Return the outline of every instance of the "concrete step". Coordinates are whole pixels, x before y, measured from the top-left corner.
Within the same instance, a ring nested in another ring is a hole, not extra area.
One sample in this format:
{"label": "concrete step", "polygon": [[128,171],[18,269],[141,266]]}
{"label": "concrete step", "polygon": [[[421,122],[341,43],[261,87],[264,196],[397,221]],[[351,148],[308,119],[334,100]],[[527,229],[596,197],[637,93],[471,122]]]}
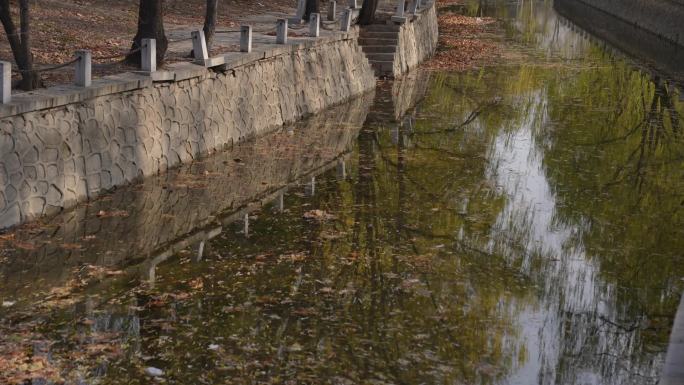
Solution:
{"label": "concrete step", "polygon": [[395,39],[391,39],[369,38],[365,38],[361,37],[360,39],[359,37],[359,44],[363,46],[396,46],[399,40]]}
{"label": "concrete step", "polygon": [[392,39],[397,39],[398,37],[398,32],[387,32],[367,31],[363,31],[363,29],[360,33],[360,37],[365,38],[371,38]]}
{"label": "concrete step", "polygon": [[394,66],[394,62],[392,61],[379,61],[369,60],[369,61],[371,65],[375,70],[377,75],[378,74],[392,74]]}
{"label": "concrete step", "polygon": [[368,53],[370,54],[366,54],[367,59],[372,62],[393,62],[395,57],[395,53]]}
{"label": "concrete step", "polygon": [[396,52],[397,47],[395,46],[386,46],[382,45],[380,46],[362,46],[362,48],[363,52],[368,54],[375,53],[392,53]]}
{"label": "concrete step", "polygon": [[372,25],[363,26],[363,27],[362,31],[366,31],[370,32],[374,31],[379,32],[399,32],[400,28],[401,27],[397,25],[381,24],[370,24]]}

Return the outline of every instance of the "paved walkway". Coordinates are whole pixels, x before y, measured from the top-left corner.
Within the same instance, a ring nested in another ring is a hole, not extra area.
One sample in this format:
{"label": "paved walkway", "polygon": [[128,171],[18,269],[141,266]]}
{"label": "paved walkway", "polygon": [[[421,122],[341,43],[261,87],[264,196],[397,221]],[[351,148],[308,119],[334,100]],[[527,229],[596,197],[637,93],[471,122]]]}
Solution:
{"label": "paved walkway", "polygon": [[[251,25],[253,30],[253,47],[263,44],[274,44],[275,38],[275,28],[277,19],[294,17],[295,8],[290,13],[270,12],[242,17],[239,23],[243,25]],[[211,56],[229,52],[239,52],[239,27],[226,29],[218,28],[214,40]],[[340,22],[343,12],[348,6],[346,0],[338,0],[335,21],[327,21],[327,3],[321,4],[321,21],[320,36],[330,36],[340,31]],[[170,44],[167,53],[170,62],[188,60],[186,57],[193,47],[190,40]],[[190,26],[172,25],[167,27],[167,36],[171,42],[189,38],[191,31],[201,29],[201,25]],[[300,40],[304,41],[309,40],[308,35],[309,27],[307,22],[299,25],[289,24],[289,39],[294,42]],[[396,5],[396,0],[381,0],[377,12],[380,17],[384,14],[390,14],[394,12]]]}

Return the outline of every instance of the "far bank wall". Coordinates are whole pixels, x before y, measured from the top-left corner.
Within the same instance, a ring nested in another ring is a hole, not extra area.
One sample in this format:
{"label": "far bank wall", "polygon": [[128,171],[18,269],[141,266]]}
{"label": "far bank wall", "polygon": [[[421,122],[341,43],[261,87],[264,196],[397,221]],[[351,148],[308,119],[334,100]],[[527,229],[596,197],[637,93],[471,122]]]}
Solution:
{"label": "far bank wall", "polygon": [[555,0],[562,2],[581,2],[600,10],[679,45],[684,48],[684,0]]}

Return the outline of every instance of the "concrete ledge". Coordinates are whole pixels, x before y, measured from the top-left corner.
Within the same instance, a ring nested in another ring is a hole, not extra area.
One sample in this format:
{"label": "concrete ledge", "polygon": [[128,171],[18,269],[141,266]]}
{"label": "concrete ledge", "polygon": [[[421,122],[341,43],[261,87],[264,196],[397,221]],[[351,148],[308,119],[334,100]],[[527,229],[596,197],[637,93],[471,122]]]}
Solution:
{"label": "concrete ledge", "polygon": [[177,82],[180,81],[194,78],[198,78],[207,75],[208,73],[207,69],[203,66],[197,64],[191,63],[175,63],[168,66],[170,73],[174,75],[173,80]]}
{"label": "concrete ledge", "polygon": [[165,71],[161,70],[163,71],[156,71],[148,75],[153,81],[154,82],[161,82],[174,81],[175,77],[174,73],[170,71]]}
{"label": "concrete ledge", "polygon": [[125,73],[118,75],[114,75],[94,80],[90,87],[79,87],[72,85],[62,85],[13,95],[13,100],[11,104],[0,105],[0,118],[10,117],[16,115],[33,111],[41,110],[63,106],[68,104],[81,102],[90,99],[108,95],[130,91],[151,86],[153,81],[147,76],[138,75],[133,73]]}
{"label": "concrete ledge", "polygon": [[219,66],[224,64],[226,59],[222,56],[217,56],[219,57],[214,57],[207,59],[202,63],[197,63],[199,64],[203,64],[204,66],[209,68]]}
{"label": "concrete ledge", "polygon": [[235,52],[211,58],[205,61],[204,66],[192,63],[174,63],[169,65],[167,70],[157,71],[151,74],[142,71],[118,74],[93,80],[92,87],[82,88],[69,85],[61,85],[29,92],[14,94],[12,103],[0,106],[0,119],[34,111],[48,109],[112,94],[148,87],[152,87],[155,82],[169,82],[178,81],[201,77],[209,74],[208,68],[217,67],[221,72],[241,67],[260,60],[283,55],[287,55],[300,50],[311,49],[341,41],[357,39],[359,35],[359,26],[355,26],[348,32],[339,32],[334,35],[316,38],[303,37],[291,38],[287,45],[259,45],[250,53]]}

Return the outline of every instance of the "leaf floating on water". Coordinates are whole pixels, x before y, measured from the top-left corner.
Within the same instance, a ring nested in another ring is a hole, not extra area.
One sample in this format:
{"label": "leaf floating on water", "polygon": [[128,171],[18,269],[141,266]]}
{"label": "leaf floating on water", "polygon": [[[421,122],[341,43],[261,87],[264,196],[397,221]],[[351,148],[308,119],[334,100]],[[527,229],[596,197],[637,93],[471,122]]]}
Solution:
{"label": "leaf floating on water", "polygon": [[286,261],[288,260],[292,262],[297,262],[305,260],[307,257],[307,255],[303,253],[291,253],[293,254],[289,254],[283,255],[278,258],[279,262]]}
{"label": "leaf floating on water", "polygon": [[318,313],[318,312],[315,308],[311,307],[307,308],[299,308],[292,311],[293,314],[302,317],[306,317],[319,314]]}
{"label": "leaf floating on water", "polygon": [[342,238],[345,233],[344,232],[336,233],[325,231],[326,232],[322,232],[320,235],[322,239],[330,240],[334,240]]}
{"label": "leaf floating on water", "polygon": [[202,279],[201,278],[197,278],[189,281],[188,284],[191,288],[196,290],[200,290],[204,288],[204,283]]}
{"label": "leaf floating on water", "polygon": [[303,218],[313,220],[324,221],[331,220],[336,218],[335,216],[324,211],[323,210],[315,209],[316,210],[311,210],[303,214]]}
{"label": "leaf floating on water", "polygon": [[80,320],[80,323],[87,326],[90,326],[95,324],[95,321],[89,318],[85,318]]}
{"label": "leaf floating on water", "polygon": [[294,343],[287,349],[291,352],[299,352],[303,350],[303,347],[298,343]]}
{"label": "leaf floating on water", "polygon": [[19,249],[28,250],[30,251],[38,249],[37,248],[37,246],[31,243],[23,242],[14,242],[14,246]]}
{"label": "leaf floating on water", "polygon": [[69,243],[65,243],[60,245],[61,248],[67,250],[78,250],[82,249],[82,246],[79,244]]}

